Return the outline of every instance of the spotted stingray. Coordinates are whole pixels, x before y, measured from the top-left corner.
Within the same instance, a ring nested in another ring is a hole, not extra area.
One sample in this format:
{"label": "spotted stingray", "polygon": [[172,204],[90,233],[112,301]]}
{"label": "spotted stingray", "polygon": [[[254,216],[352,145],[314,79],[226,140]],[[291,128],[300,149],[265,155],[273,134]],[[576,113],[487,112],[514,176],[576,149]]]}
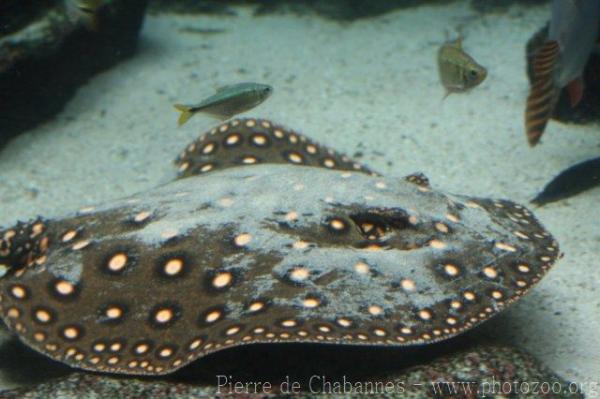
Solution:
{"label": "spotted stingray", "polygon": [[462,196],[433,190],[424,176],[416,173],[403,179],[383,178],[341,155],[266,120],[236,119],[218,127],[188,146],[177,160],[181,178],[152,190],[54,219],[41,218],[0,231],[0,315],[25,344],[52,358],[82,369],[123,374],[167,374],[211,352],[243,344],[294,342],[404,346],[421,345],[447,339],[480,324],[526,293],[554,263],[559,253],[557,243],[526,208],[509,201]]}

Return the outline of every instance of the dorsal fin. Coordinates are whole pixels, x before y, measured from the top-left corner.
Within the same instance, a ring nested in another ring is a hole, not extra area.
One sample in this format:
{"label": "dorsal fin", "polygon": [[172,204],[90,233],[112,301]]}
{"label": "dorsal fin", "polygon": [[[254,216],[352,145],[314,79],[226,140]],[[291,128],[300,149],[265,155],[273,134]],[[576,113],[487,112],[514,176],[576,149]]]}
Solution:
{"label": "dorsal fin", "polygon": [[538,51],[535,56],[533,63],[534,76],[534,80],[552,73],[556,64],[557,58],[560,51],[560,47],[557,41],[547,41]]}
{"label": "dorsal fin", "polygon": [[330,149],[322,146],[300,134],[286,129],[267,120],[257,119],[233,119],[213,129],[190,144],[175,161],[179,169],[179,177],[186,177],[232,167],[264,163],[285,163],[298,165],[322,167],[332,169],[354,171],[369,174],[375,174],[365,167],[353,161],[346,156]]}

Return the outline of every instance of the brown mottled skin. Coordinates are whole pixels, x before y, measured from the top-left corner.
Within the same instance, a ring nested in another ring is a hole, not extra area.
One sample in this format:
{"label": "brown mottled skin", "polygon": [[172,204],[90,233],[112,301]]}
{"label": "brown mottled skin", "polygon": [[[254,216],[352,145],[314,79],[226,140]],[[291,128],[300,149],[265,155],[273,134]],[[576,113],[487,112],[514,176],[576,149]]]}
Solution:
{"label": "brown mottled skin", "polygon": [[415,346],[432,343],[456,336],[488,319],[522,296],[545,274],[559,255],[558,245],[526,208],[513,202],[455,195],[432,189],[426,177],[417,173],[402,179],[384,178],[298,134],[264,120],[238,119],[222,124],[187,147],[177,160],[182,178],[149,191],[54,219],[39,219],[0,231],[0,316],[25,344],[52,358],[78,368],[111,373],[157,375],[171,373],[198,358],[226,348],[254,343],[302,342],[359,345]]}

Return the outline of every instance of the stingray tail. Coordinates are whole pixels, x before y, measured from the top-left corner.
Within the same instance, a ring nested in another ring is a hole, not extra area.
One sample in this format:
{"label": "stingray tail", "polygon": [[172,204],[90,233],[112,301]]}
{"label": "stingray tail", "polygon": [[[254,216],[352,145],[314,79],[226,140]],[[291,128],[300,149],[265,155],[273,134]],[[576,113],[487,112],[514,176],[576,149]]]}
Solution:
{"label": "stingray tail", "polygon": [[177,110],[181,112],[181,113],[178,119],[178,126],[181,126],[189,120],[193,115],[192,107],[190,106],[185,105],[181,104],[175,104],[174,106]]}
{"label": "stingray tail", "polygon": [[533,64],[534,78],[527,101],[525,116],[526,135],[530,146],[535,146],[539,141],[551,116],[557,101],[560,91],[553,82],[553,74],[560,49],[557,41],[551,41],[546,43],[538,52],[535,57]]}

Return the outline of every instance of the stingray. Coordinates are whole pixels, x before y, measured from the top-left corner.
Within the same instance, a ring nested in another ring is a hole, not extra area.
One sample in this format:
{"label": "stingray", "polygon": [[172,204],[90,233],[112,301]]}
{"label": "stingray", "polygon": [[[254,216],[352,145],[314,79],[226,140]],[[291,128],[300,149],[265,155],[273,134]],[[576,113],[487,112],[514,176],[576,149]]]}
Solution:
{"label": "stingray", "polygon": [[188,146],[176,160],[180,176],[174,181],[142,193],[61,216],[34,219],[0,231],[0,314],[7,325],[25,344],[51,358],[81,369],[119,374],[166,375],[209,353],[244,344],[301,342],[343,345],[419,346],[449,339],[489,319],[523,296],[545,274],[559,256],[558,244],[526,207],[510,201],[458,195],[433,189],[424,175],[416,173],[403,178],[387,178],[295,132],[261,119],[234,119],[215,128]]}

